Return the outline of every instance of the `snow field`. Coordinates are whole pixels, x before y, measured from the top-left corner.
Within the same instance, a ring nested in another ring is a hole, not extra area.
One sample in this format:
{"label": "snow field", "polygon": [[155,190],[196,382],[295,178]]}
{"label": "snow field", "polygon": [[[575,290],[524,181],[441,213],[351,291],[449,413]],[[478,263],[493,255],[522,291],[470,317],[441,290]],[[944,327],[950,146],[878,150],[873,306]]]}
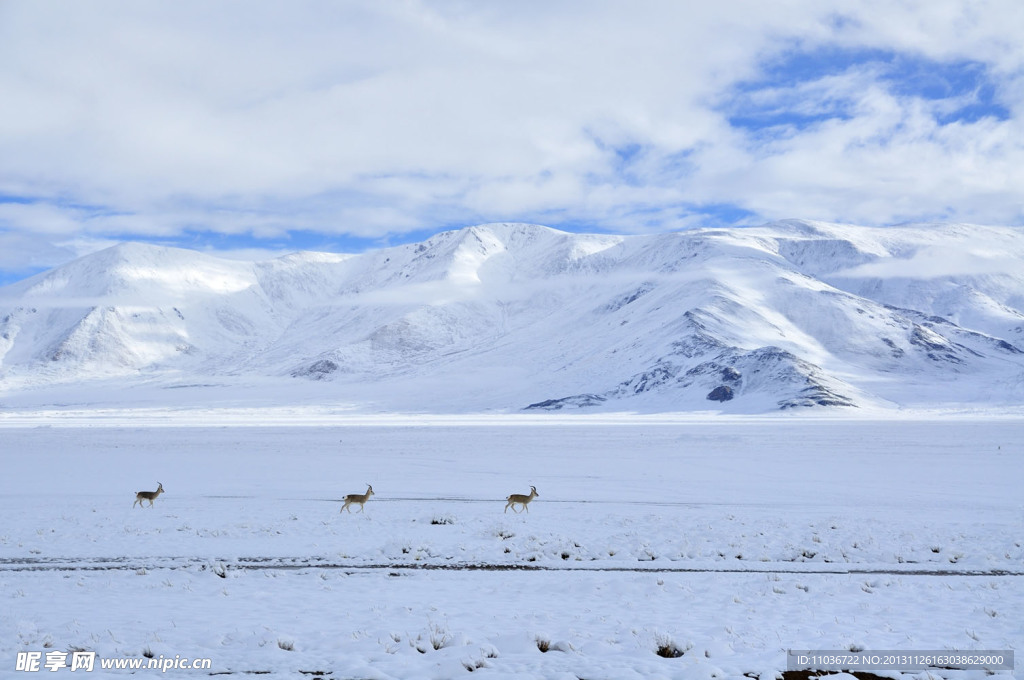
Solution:
{"label": "snow field", "polygon": [[25,508],[23,498],[3,499],[3,513],[10,523],[0,534],[3,558],[83,566],[121,562],[146,566],[173,566],[188,562],[248,562],[272,558],[273,564],[420,566],[485,565],[500,567],[619,569],[842,571],[850,570],[973,571],[1024,570],[1024,541],[1011,512],[986,520],[885,519],[866,511],[783,507],[721,507],[680,504],[651,505],[535,500],[529,513],[502,512],[504,501],[369,500],[365,513],[339,513],[340,502],[245,498],[174,498],[164,494],[153,508],[131,509],[73,496],[63,499],[64,508]]}
{"label": "snow field", "polygon": [[[750,672],[769,678],[784,668],[786,648],[849,649],[853,644],[869,649],[959,648],[1019,648],[1024,594],[1018,577],[972,577],[757,574],[657,574],[653,573],[348,571],[319,569],[250,571],[229,569],[221,579],[214,571],[191,568],[104,572],[3,574],[0,579],[11,617],[1,625],[10,670],[15,650],[85,648],[105,657],[142,656],[212,658],[214,672],[269,671],[278,677],[298,677],[300,671],[329,671],[339,678],[464,678],[470,664],[488,670],[484,677],[739,678]],[[680,658],[660,658],[655,649],[666,640],[685,652]]]}
{"label": "snow field", "polygon": [[[334,678],[451,678],[479,671],[486,677],[553,678],[770,678],[785,667],[785,649],[1020,649],[1024,640],[1024,521],[1021,422],[1005,418],[858,421],[797,418],[598,422],[571,418],[444,421],[425,418],[308,422],[307,426],[217,427],[213,412],[190,426],[12,427],[0,429],[0,450],[8,470],[0,481],[0,597],[12,615],[0,617],[0,670],[11,671],[18,651],[86,649],[105,657],[210,657],[214,672],[269,672],[276,677],[310,677],[300,671],[322,671]],[[525,513],[502,513],[508,493],[525,493],[533,483],[540,494]],[[363,493],[368,482],[376,491],[363,513],[338,513],[345,493]],[[132,508],[135,490],[154,490],[158,481],[166,487],[153,508]],[[677,659],[657,656],[659,645],[683,652]]]}

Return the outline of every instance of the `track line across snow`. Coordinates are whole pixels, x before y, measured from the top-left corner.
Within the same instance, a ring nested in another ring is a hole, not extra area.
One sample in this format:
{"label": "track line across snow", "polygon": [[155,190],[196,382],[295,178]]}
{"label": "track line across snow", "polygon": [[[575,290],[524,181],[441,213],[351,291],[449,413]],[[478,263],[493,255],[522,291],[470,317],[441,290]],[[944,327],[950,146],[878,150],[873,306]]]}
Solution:
{"label": "track line across snow", "polygon": [[971,577],[1024,577],[1024,571],[996,569],[986,570],[965,570],[877,567],[813,567],[798,569],[769,565],[759,568],[701,566],[685,567],[666,566],[582,565],[552,565],[509,563],[405,563],[401,562],[353,563],[295,557],[251,557],[230,559],[161,556],[148,558],[81,558],[69,557],[0,559],[0,571],[86,571],[172,569],[227,570],[300,570],[307,569],[338,570],[355,572],[398,571],[591,572],[654,573],[788,574],[935,576]]}

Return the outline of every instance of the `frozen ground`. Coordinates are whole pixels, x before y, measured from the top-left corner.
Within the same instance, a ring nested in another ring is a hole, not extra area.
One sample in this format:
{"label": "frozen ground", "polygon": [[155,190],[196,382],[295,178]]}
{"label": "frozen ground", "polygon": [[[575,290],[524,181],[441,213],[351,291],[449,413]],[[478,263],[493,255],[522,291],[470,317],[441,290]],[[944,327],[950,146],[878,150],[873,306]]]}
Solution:
{"label": "frozen ground", "polygon": [[[493,417],[361,416],[297,410],[174,412],[102,411],[0,415],[0,518],[0,677],[15,676],[18,651],[89,650],[103,657],[211,658],[213,673],[269,673],[278,677],[393,678],[512,677],[521,678],[772,678],[785,667],[785,649],[1023,649],[1024,645],[1024,422],[1012,416],[863,420],[798,417]],[[540,494],[525,514],[502,513],[506,494],[527,491],[532,483]],[[377,491],[362,514],[339,514],[343,494],[363,492],[367,482]],[[166,490],[152,508],[132,508],[135,490],[155,488],[159,480]],[[933,677],[981,678],[984,673],[939,671]],[[659,644],[684,652],[677,659],[657,656]],[[200,678],[212,671],[180,670],[169,675]]]}

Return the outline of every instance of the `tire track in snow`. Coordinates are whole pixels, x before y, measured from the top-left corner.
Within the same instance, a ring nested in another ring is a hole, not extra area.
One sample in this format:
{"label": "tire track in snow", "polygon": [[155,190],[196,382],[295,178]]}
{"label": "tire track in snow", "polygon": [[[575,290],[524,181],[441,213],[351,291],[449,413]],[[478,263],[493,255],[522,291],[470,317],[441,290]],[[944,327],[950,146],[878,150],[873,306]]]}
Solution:
{"label": "tire track in snow", "polygon": [[0,572],[134,571],[168,569],[189,569],[221,571],[230,570],[258,571],[263,570],[336,570],[352,572],[431,571],[555,572],[644,573],[660,574],[673,573],[856,575],[929,576],[964,577],[1024,577],[1024,572],[1004,569],[976,570],[925,569],[915,568],[903,569],[883,566],[794,568],[766,566],[757,568],[698,566],[691,567],[654,565],[649,566],[601,565],[557,565],[498,563],[418,563],[388,562],[366,563],[338,562],[305,557],[245,557],[229,559],[175,556],[82,558],[74,557],[28,558],[0,558]]}

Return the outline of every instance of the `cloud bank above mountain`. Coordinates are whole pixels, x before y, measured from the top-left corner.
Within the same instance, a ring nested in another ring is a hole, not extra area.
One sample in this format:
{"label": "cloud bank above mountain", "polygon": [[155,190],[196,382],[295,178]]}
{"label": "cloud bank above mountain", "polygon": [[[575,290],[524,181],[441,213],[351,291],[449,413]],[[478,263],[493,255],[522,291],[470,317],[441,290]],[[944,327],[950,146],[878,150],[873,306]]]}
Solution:
{"label": "cloud bank above mountain", "polygon": [[940,220],[1016,225],[1023,218],[1018,189],[1024,182],[1024,82],[1024,7],[1014,0],[845,3],[842,9],[811,0],[766,3],[738,0],[700,5],[668,2],[375,3],[365,2],[128,3],[111,0],[88,4],[11,0],[0,5],[0,91],[0,267],[9,272],[42,268],[126,238],[214,250],[343,250],[421,238],[445,227],[500,220],[534,221],[574,231],[654,232],[697,226],[753,224],[791,216],[869,224]]}

